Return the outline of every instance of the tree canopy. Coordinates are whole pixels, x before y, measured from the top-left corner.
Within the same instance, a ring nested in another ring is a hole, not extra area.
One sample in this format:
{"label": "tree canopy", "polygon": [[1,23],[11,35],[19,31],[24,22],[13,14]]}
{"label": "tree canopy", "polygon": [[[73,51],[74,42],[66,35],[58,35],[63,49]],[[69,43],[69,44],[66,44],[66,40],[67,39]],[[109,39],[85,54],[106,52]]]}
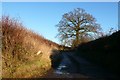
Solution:
{"label": "tree canopy", "polygon": [[69,46],[73,46],[74,47],[83,42],[89,41],[93,39],[97,38],[98,34],[100,37],[100,33],[99,35],[101,29],[100,25],[96,23],[96,19],[90,14],[86,13],[84,9],[80,8],[78,8],[74,9],[74,10],[64,14],[62,17],[62,18],[56,26],[58,27],[58,32],[59,32],[57,36],[57,38],[58,36],[62,44]]}

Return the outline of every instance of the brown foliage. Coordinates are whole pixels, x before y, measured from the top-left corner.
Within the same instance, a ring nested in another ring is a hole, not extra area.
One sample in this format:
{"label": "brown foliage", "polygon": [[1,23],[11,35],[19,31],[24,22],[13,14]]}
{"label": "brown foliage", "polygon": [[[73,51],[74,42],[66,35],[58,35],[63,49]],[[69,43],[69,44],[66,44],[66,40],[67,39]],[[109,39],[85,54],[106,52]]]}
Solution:
{"label": "brown foliage", "polygon": [[[8,75],[13,77],[13,73],[14,73],[18,74],[17,73],[16,71],[19,66],[23,64],[30,63],[32,61],[38,60],[38,61],[42,59],[43,60],[47,62],[49,62],[48,59],[49,61],[49,56],[53,48],[54,49],[58,49],[59,45],[51,41],[46,39],[43,37],[38,35],[38,34],[27,29],[16,19],[15,18],[11,18],[8,16],[2,16],[2,19],[0,21],[2,24],[2,53],[3,61],[2,59],[3,67],[3,76],[7,75],[8,73]],[[41,51],[41,54],[37,55],[36,55],[38,51]],[[38,66],[36,65],[37,66],[34,65],[35,66],[34,68]],[[40,63],[42,63],[41,61]],[[9,69],[11,70],[8,70]]]}

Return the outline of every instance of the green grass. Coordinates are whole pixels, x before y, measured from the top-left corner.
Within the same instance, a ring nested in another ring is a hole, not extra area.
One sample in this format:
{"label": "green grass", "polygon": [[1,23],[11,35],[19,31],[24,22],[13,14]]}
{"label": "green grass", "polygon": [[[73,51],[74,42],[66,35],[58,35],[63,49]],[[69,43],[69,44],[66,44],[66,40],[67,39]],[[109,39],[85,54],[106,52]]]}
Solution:
{"label": "green grass", "polygon": [[29,77],[42,76],[50,67],[50,65],[46,65],[48,66],[45,65],[49,63],[48,62],[41,60],[36,60],[38,61],[33,61],[22,65],[16,68],[16,71],[13,75],[13,77],[18,77],[16,78],[21,77],[19,78],[24,77]]}
{"label": "green grass", "polygon": [[6,71],[9,73],[5,73],[7,74],[2,77],[6,78],[8,77],[9,78],[29,78],[37,76],[39,76],[39,77],[43,75],[43,73],[44,75],[46,71],[49,70],[50,66],[50,63],[49,65],[50,62],[47,62],[43,60],[35,60],[30,62],[24,63],[22,63],[22,64],[15,67],[12,67],[6,68]]}

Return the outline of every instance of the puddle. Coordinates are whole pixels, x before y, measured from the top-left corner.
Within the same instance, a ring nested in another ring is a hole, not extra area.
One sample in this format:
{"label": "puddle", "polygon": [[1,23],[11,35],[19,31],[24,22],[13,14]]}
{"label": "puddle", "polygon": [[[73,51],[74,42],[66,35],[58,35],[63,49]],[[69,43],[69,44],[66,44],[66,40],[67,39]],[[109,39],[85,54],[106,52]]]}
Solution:
{"label": "puddle", "polygon": [[54,73],[57,74],[61,74],[59,75],[66,74],[70,74],[64,70],[67,68],[65,65],[60,65],[55,71]]}

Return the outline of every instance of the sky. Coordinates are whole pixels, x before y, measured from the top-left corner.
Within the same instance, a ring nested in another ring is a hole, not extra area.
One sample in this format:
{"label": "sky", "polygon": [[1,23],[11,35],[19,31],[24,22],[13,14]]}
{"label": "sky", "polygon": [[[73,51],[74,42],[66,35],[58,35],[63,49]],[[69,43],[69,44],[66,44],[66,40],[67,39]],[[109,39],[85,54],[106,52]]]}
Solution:
{"label": "sky", "polygon": [[29,2],[27,1],[32,2],[50,2],[48,1],[53,2],[118,2],[120,0],[0,0],[3,2]]}
{"label": "sky", "polygon": [[[120,15],[118,15],[118,28],[120,31]],[[118,14],[120,14],[120,1],[118,4]]]}
{"label": "sky", "polygon": [[118,3],[116,2],[3,2],[2,5],[2,14],[4,15],[8,15],[15,18],[19,19],[25,27],[43,36],[48,39],[53,41],[57,43],[59,43],[59,39],[54,37],[58,34],[57,27],[55,27],[59,22],[62,18],[62,15],[66,13],[71,11],[76,8],[82,8],[88,13],[92,15],[96,18],[97,22],[98,23],[100,24],[103,30],[103,32],[107,33],[110,28],[118,29]]}

